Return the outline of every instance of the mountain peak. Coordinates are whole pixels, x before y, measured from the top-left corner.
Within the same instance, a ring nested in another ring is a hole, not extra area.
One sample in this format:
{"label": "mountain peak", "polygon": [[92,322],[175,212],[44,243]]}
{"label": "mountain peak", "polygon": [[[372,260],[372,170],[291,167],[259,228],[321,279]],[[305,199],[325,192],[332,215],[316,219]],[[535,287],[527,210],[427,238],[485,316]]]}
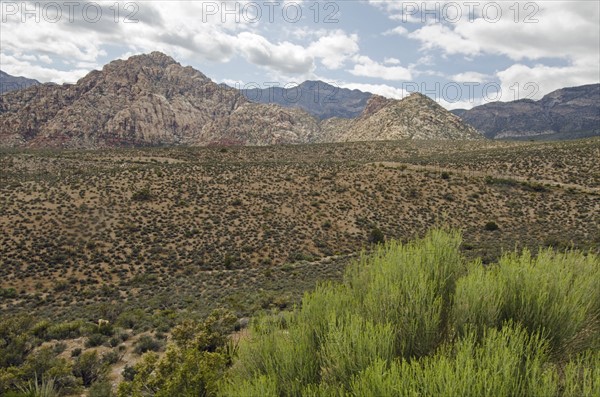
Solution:
{"label": "mountain peak", "polygon": [[372,94],[343,88],[318,80],[307,80],[292,88],[277,87],[273,88],[241,90],[243,95],[252,102],[266,104],[273,103],[284,107],[304,110],[320,120],[336,117],[343,118],[354,118],[360,116]]}

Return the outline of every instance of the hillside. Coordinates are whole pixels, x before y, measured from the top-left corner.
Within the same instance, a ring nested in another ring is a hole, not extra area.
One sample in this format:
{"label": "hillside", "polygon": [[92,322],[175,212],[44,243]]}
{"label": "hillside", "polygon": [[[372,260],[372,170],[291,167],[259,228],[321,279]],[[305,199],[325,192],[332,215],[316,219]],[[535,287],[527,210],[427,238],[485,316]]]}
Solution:
{"label": "hillside", "polygon": [[[575,244],[580,248],[598,247],[600,170],[597,161],[600,143],[597,139],[562,144],[548,143],[538,144],[476,140],[466,142],[430,141],[403,141],[238,148],[111,149],[96,151],[1,151],[0,226],[4,232],[0,238],[0,287],[20,291],[13,299],[3,299],[1,310],[51,313],[54,318],[97,315],[101,305],[115,300],[123,303],[114,310],[155,307],[177,308],[184,304],[190,309],[205,311],[212,305],[226,302],[244,314],[252,307],[281,299],[291,304],[297,290],[320,277],[333,277],[341,265],[339,261],[366,246],[375,227],[389,238],[408,239],[443,221],[462,229],[471,251],[492,260],[502,247]],[[483,229],[487,222],[495,222],[500,230],[490,232]],[[95,294],[99,284],[107,293]]]}
{"label": "hillside", "polygon": [[[592,255],[600,246],[600,170],[598,162],[600,139],[543,143],[480,140],[462,141],[417,140],[252,147],[188,147],[81,150],[0,150],[0,313],[0,393],[36,383],[41,376],[63,395],[103,395],[93,388],[114,388],[125,379],[124,387],[141,388],[150,383],[144,368],[152,370],[161,355],[177,365],[162,365],[150,382],[158,388],[169,388],[160,382],[183,379],[167,371],[192,371],[196,380],[225,363],[213,360],[208,367],[195,368],[205,358],[218,359],[214,343],[224,344],[231,330],[247,326],[249,317],[263,311],[287,311],[319,282],[343,280],[344,269],[357,258],[361,250],[372,252],[374,243],[393,240],[405,242],[424,235],[430,228],[443,225],[462,231],[463,243],[452,246],[453,256],[464,255],[466,264],[477,257],[490,270],[503,252],[528,248],[537,254],[539,247],[577,248]],[[549,273],[545,265],[532,281],[537,288],[540,279],[565,287],[573,285],[555,277],[560,267]],[[276,371],[268,377],[280,391],[287,386]],[[215,307],[232,311],[224,320],[209,315]],[[301,355],[272,355],[274,362]],[[490,294],[496,279],[482,281]],[[196,343],[212,346],[210,352],[199,351]],[[481,293],[476,291],[470,297],[481,303]],[[163,395],[186,395],[171,389]],[[416,390],[423,385],[413,379]],[[498,276],[491,270],[486,277]],[[237,382],[230,387],[244,388]]]}
{"label": "hillside", "polygon": [[470,110],[459,109],[451,111],[468,124],[472,126],[489,138],[496,139],[542,137],[547,136],[556,139],[574,139],[589,136],[600,136],[600,84],[592,84],[583,86],[560,89],[553,92],[536,101],[526,99],[509,102],[495,102],[475,107]]}

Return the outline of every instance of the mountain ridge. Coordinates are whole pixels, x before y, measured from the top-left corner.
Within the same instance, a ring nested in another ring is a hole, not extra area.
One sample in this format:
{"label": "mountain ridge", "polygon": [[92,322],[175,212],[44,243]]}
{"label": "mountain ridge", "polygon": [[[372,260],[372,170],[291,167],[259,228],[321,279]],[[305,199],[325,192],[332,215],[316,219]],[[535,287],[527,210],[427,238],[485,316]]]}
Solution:
{"label": "mountain ridge", "polygon": [[[354,134],[342,133],[335,123],[323,123],[305,111],[295,108],[286,108],[273,104],[254,103],[248,100],[236,89],[217,84],[201,72],[189,66],[185,67],[160,51],[110,62],[101,69],[93,71],[72,85],[43,84],[12,92],[0,97],[0,147],[46,147],[93,148],[126,146],[213,145],[260,145],[335,142],[341,140],[426,139],[472,139],[480,137],[456,121],[452,115],[429,98],[423,97],[421,103],[422,107],[435,109],[439,114],[433,116],[431,111],[422,114],[415,108],[413,117],[396,118],[391,111],[379,113],[386,108],[391,109],[406,100],[369,100],[360,116],[352,122]],[[420,126],[427,125],[427,120],[438,120],[440,124],[427,135],[418,135],[406,122],[415,119]],[[403,133],[381,133],[368,126],[384,124]],[[379,101],[381,106],[376,113],[366,109]],[[361,124],[367,129],[358,133]],[[404,110],[410,101],[401,106]]]}
{"label": "mountain ridge", "polygon": [[575,137],[600,135],[600,83],[580,86],[563,88],[552,92],[546,95],[539,100],[524,99],[508,102],[494,102],[475,107],[469,110],[461,109],[451,110],[452,113],[461,117],[463,121],[475,128],[488,138],[501,139],[540,137],[556,135],[565,138],[571,135]]}
{"label": "mountain ridge", "polygon": [[334,117],[347,118],[354,118],[360,115],[373,94],[355,89],[342,88],[319,80],[307,80],[291,88],[282,87],[258,88],[242,88],[241,92],[250,102],[263,103],[273,103],[284,107],[299,108],[322,120]]}

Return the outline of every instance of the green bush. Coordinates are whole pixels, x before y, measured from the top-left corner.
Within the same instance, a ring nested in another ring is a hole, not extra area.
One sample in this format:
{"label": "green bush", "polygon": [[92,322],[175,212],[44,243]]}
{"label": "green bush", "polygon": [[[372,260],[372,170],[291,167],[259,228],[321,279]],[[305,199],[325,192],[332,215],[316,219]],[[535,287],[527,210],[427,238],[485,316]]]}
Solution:
{"label": "green bush", "polygon": [[162,343],[149,335],[142,335],[134,345],[134,352],[139,355],[149,351],[155,351],[153,352],[159,351],[162,347]]}
{"label": "green bush", "polygon": [[480,260],[467,264],[460,253],[461,235],[433,229],[424,239],[404,245],[396,242],[378,246],[372,254],[363,256],[347,269],[343,283],[323,283],[302,299],[302,307],[292,312],[261,316],[251,323],[250,336],[241,342],[238,356],[220,384],[220,395],[314,396],[370,395],[469,396],[507,395],[526,396],[583,396],[599,395],[600,331],[600,260],[591,253],[540,251],[535,258],[527,251],[505,255],[495,264],[484,267]]}
{"label": "green bush", "polygon": [[45,333],[45,339],[48,340],[56,339],[59,340],[76,338],[82,335],[92,327],[93,327],[93,324],[86,324],[80,320],[75,321],[53,324],[48,326]]}
{"label": "green bush", "polygon": [[382,231],[378,228],[375,227],[370,230],[369,235],[368,241],[373,244],[380,244],[385,242],[385,236]]}
{"label": "green bush", "polygon": [[83,385],[87,387],[103,377],[106,373],[108,368],[99,356],[96,350],[83,352],[74,362],[73,367],[73,374],[82,380]]}
{"label": "green bush", "polygon": [[480,330],[486,327],[499,327],[502,322],[511,319],[522,324],[531,332],[541,332],[547,338],[556,354],[561,354],[567,351],[575,353],[594,347],[600,347],[597,340],[600,330],[600,289],[597,284],[600,279],[600,270],[597,257],[591,254],[586,255],[576,252],[558,253],[549,249],[540,251],[535,258],[526,250],[521,255],[511,254],[504,255],[497,264],[485,270],[477,264],[466,277],[457,285],[454,310],[456,328],[460,331],[474,324],[478,325]]}
{"label": "green bush", "polygon": [[148,201],[152,200],[153,197],[151,192],[149,188],[145,188],[141,189],[133,193],[132,198],[132,200],[137,201]]}
{"label": "green bush", "polygon": [[85,342],[85,346],[86,348],[97,347],[102,345],[107,341],[107,337],[101,334],[96,333],[91,335],[90,335]]}
{"label": "green bush", "polygon": [[484,229],[487,231],[495,231],[499,229],[499,226],[494,221],[490,221],[485,224]]}
{"label": "green bush", "polygon": [[187,321],[173,330],[173,343],[169,346],[161,359],[153,352],[145,354],[142,359],[133,369],[129,368],[124,375],[127,380],[119,385],[118,392],[119,397],[131,396],[152,395],[156,397],[187,396],[191,397],[216,395],[217,385],[227,367],[230,363],[235,349],[231,348],[228,336],[232,331],[236,321],[235,317],[230,313],[219,310],[214,312],[202,323]]}
{"label": "green bush", "polygon": [[101,381],[93,383],[89,389],[88,397],[113,397],[114,395],[110,381],[103,380],[105,381]]}
{"label": "green bush", "polygon": [[34,324],[34,320],[28,316],[16,316],[14,317],[2,318],[0,322],[0,368],[14,366],[18,366],[22,364],[28,354],[32,351],[36,344],[35,338],[29,333]]}

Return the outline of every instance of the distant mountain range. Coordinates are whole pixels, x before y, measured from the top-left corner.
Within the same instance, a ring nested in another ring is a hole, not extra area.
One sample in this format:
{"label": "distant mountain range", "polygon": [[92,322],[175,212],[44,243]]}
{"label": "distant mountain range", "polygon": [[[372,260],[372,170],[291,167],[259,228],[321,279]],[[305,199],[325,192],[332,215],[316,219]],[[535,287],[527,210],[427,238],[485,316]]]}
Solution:
{"label": "distant mountain range", "polygon": [[334,117],[345,118],[356,118],[362,113],[373,94],[370,93],[342,88],[320,81],[306,81],[292,88],[275,87],[260,89],[259,88],[241,89],[242,94],[250,101],[260,103],[273,103],[281,106],[301,109],[322,120]]}
{"label": "distant mountain range", "polygon": [[40,84],[37,80],[20,77],[12,76],[0,70],[0,95],[8,92],[26,88],[31,86]]}
{"label": "distant mountain range", "polygon": [[448,112],[426,96],[414,94],[402,100],[387,99],[370,93],[342,88],[320,81],[307,81],[293,88],[238,89],[213,82],[200,72],[190,67],[183,67],[173,59],[159,52],[111,62],[100,71],[93,71],[74,85],[41,84],[35,80],[12,76],[0,71],[0,88],[3,94],[0,100],[0,146],[108,147],[115,146],[175,145],[219,145],[236,144],[247,145],[405,139],[477,139],[482,137],[475,130],[492,139],[571,139],[600,135],[600,84],[560,89],[545,96],[540,101],[526,100],[489,103],[469,110],[459,109]]}
{"label": "distant mountain range", "polygon": [[371,96],[359,117],[354,119],[332,118],[322,121],[301,109],[284,107],[274,104],[252,103],[236,89],[215,83],[200,72],[190,67],[184,67],[160,51],[111,62],[100,71],[93,71],[73,85],[42,84],[7,93],[0,97],[0,147],[56,147],[91,148],[125,146],[190,145],[263,145],[393,139],[482,139],[481,135],[427,97],[420,94],[414,94],[400,101]]}
{"label": "distant mountain range", "polygon": [[451,111],[487,137],[493,139],[569,139],[600,135],[600,84],[592,84],[577,87],[563,88],[550,93],[537,101],[526,99],[509,102],[495,102],[475,107],[469,110],[459,109]]}

